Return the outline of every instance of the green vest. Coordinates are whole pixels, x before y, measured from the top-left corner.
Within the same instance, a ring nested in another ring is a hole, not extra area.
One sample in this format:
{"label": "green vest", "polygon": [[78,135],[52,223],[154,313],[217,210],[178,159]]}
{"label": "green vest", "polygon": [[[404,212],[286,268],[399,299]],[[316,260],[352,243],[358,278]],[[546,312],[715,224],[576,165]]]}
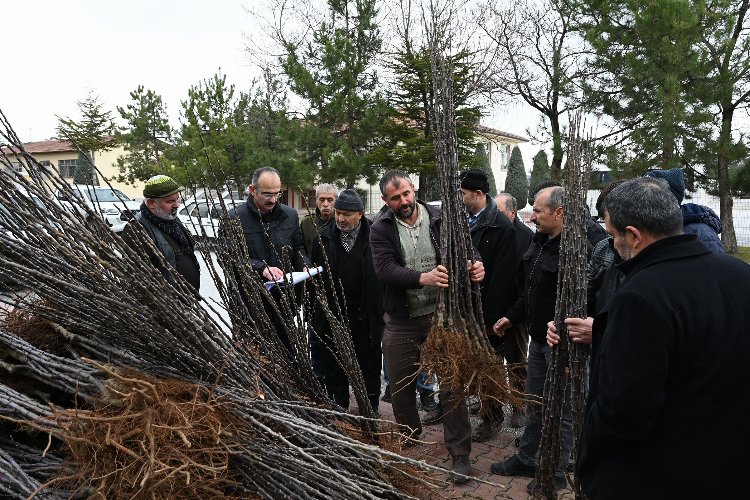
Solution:
{"label": "green vest", "polygon": [[[421,272],[428,272],[435,268],[436,260],[434,248],[431,241],[429,229],[429,218],[422,215],[423,210],[420,206],[420,216],[418,226],[414,229],[409,229],[400,220],[396,219],[397,227],[405,262],[404,267]],[[430,286],[406,290],[409,312],[412,318],[434,313],[436,305],[438,288]]]}

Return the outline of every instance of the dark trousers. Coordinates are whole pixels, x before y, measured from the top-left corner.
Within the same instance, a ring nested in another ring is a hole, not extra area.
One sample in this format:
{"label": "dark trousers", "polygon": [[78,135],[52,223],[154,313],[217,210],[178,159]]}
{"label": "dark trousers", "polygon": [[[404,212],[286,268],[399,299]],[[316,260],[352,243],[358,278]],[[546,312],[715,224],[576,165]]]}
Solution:
{"label": "dark trousers", "polygon": [[[544,388],[547,371],[551,359],[552,349],[545,343],[536,342],[532,340],[529,349],[527,391],[531,399],[527,407],[527,422],[520,440],[517,456],[522,463],[531,466],[536,466],[538,453],[542,435],[543,399]],[[570,401],[570,386],[568,385],[565,394],[561,427],[562,442],[556,476],[560,477],[564,476],[568,463],[573,445],[572,416],[572,407]]]}
{"label": "dark trousers", "polygon": [[[378,411],[381,384],[380,380],[382,353],[379,340],[372,341],[370,335],[367,321],[349,318],[349,324],[354,348],[358,364],[361,370],[368,397],[373,410]],[[338,405],[348,410],[350,402],[348,377],[340,365],[335,354],[335,348],[331,339],[326,336],[325,343],[321,347],[323,374],[327,393]]]}
{"label": "dark trousers", "polygon": [[[508,330],[504,336],[494,335],[490,326],[486,328],[490,344],[496,355],[507,362],[509,370],[509,381],[512,387],[519,393],[524,393],[527,375],[527,360],[528,338],[525,322]],[[483,413],[486,419],[489,419],[495,423],[501,423],[504,417],[502,405],[493,399],[488,399],[481,404],[490,406]]]}
{"label": "dark trousers", "polygon": [[505,342],[502,351],[502,355],[510,366],[512,375],[511,381],[516,389],[520,392],[524,391],[526,386],[527,372],[527,357],[529,338],[526,323],[523,322],[507,330],[505,337]]}
{"label": "dark trousers", "polygon": [[[388,365],[392,398],[392,405],[395,419],[398,424],[408,427],[414,436],[418,436],[422,429],[419,415],[416,404],[416,384],[420,369],[420,346],[426,339],[431,326],[431,315],[416,318],[402,319],[393,317],[386,313],[384,317],[385,326],[383,340],[383,349],[385,358]],[[467,408],[463,395],[452,396],[450,392],[441,389],[438,393],[439,402],[443,411],[442,423],[443,423],[445,444],[451,456],[469,455],[471,450],[471,427]]]}
{"label": "dark trousers", "polygon": [[323,371],[323,353],[325,348],[323,343],[319,338],[316,332],[312,328],[308,328],[308,341],[310,352],[311,363],[314,374],[322,386],[325,386],[325,377]]}

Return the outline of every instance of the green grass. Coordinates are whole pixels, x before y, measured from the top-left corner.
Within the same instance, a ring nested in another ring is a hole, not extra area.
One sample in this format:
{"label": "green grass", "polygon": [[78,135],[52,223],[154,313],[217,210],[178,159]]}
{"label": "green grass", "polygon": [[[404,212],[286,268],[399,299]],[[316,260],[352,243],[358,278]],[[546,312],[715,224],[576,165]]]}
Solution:
{"label": "green grass", "polygon": [[738,251],[734,256],[746,262],[750,263],[750,247],[746,247],[740,246],[738,249]]}

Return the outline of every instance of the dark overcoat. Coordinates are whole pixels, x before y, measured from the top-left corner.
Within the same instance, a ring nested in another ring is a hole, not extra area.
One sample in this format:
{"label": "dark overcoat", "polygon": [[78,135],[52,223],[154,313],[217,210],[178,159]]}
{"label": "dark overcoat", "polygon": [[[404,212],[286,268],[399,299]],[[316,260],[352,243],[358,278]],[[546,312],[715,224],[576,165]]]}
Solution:
{"label": "dark overcoat", "polygon": [[599,342],[597,359],[592,361],[589,398],[576,470],[587,496],[592,499],[738,498],[746,495],[747,451],[750,441],[750,429],[747,424],[750,394],[746,375],[750,350],[750,266],[732,257],[712,253],[692,235],[678,235],[656,241],[618,267],[627,276],[616,294],[596,317],[593,326],[593,342]]}

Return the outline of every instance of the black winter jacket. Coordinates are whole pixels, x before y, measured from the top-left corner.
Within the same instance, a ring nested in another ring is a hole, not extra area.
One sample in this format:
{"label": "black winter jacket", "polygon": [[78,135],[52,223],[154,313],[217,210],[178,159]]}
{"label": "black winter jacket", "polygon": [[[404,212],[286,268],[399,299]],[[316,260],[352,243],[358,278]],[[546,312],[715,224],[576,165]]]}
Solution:
{"label": "black winter jacket", "polygon": [[485,271],[485,277],[481,285],[482,306],[486,327],[492,327],[496,321],[505,315],[510,307],[515,303],[519,295],[517,246],[516,241],[516,231],[509,219],[498,209],[492,197],[486,194],[487,202],[486,207],[475,224],[470,229],[473,244],[481,256]]}
{"label": "black winter jacket", "polygon": [[[264,214],[263,220],[252,199],[249,199],[228,212],[228,219],[239,219],[246,242],[253,269],[261,273],[266,266],[281,268],[285,273],[293,270],[300,271],[311,263],[305,249],[303,237],[299,225],[299,219],[297,211],[283,204],[277,203],[269,214]],[[288,253],[292,269],[282,263],[284,251]]]}
{"label": "black winter jacket", "polygon": [[[373,345],[379,344],[382,337],[383,327],[383,288],[375,273],[369,239],[370,235],[371,223],[367,218],[363,216],[357,238],[363,238],[362,255],[363,268],[362,273],[364,280],[361,285],[360,303],[357,310],[347,310],[349,316],[368,321],[369,333]],[[325,266],[324,250],[328,261],[330,275],[338,287],[340,272],[335,250],[335,243],[341,239],[341,232],[334,222],[323,227],[320,231],[320,242],[322,242],[323,250],[316,239],[312,246],[311,259],[316,266]],[[321,308],[316,306],[313,321],[313,327],[316,332],[323,332],[328,330],[328,321],[325,317]],[[324,274],[322,278],[325,286],[329,305],[334,313],[340,316],[341,312],[335,309],[329,277]],[[338,302],[342,307],[346,301],[337,287],[339,292]],[[357,246],[350,251],[354,252]]]}
{"label": "black winter jacket", "polygon": [[547,235],[537,232],[523,257],[525,276],[524,284],[519,298],[506,315],[514,326],[526,321],[530,337],[537,342],[546,343],[547,322],[554,319],[559,261],[559,250],[561,235],[551,239]]}
{"label": "black winter jacket", "polygon": [[[193,268],[184,270],[178,265],[175,250],[161,231],[144,217],[141,213],[137,212],[134,217],[125,227],[121,236],[126,243],[133,248],[138,248],[136,233],[138,225],[143,228],[170,267],[170,269],[164,267],[158,256],[154,254],[147,248],[143,248],[152,264],[158,269],[170,284],[175,285],[175,281],[172,275],[171,268],[182,273],[189,281],[193,288],[197,291],[200,285],[200,267],[195,256],[191,255],[189,259],[181,259],[182,263]],[[181,228],[188,239],[193,240],[192,235],[180,224]]]}
{"label": "black winter jacket", "polygon": [[[750,431],[746,423],[749,406],[746,375],[747,356],[750,351],[750,309],[746,306],[750,291],[750,266],[732,257],[712,253],[691,235],[679,235],[656,241],[617,267],[627,276],[619,290],[595,319],[593,327],[594,338],[601,337],[598,360],[591,365],[590,391],[577,465],[577,474],[588,497],[592,499],[737,498],[745,491],[746,449],[750,441]],[[720,481],[690,480],[690,478],[719,477]]]}

